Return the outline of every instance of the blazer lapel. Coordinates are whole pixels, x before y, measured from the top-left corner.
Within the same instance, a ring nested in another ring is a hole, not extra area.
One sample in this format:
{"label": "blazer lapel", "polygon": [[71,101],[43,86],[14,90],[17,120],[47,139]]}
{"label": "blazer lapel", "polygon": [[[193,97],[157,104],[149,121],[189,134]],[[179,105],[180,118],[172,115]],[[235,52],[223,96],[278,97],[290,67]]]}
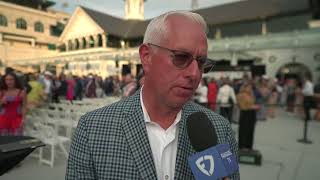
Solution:
{"label": "blazer lapel", "polygon": [[134,159],[136,163],[137,168],[139,171],[142,179],[148,179],[153,180],[157,179],[156,172],[151,149],[148,138],[144,119],[142,109],[140,103],[140,91],[138,91],[130,98],[127,111],[127,118],[123,122],[123,128],[126,139]]}
{"label": "blazer lapel", "polygon": [[188,157],[194,153],[196,153],[195,152],[189,141],[187,134],[187,133],[186,123],[187,117],[192,113],[188,111],[187,106],[186,104],[182,110],[181,122],[180,120],[179,127],[178,142],[175,171],[175,180],[179,180],[183,179],[185,180],[190,179],[194,179],[190,168],[188,162]]}

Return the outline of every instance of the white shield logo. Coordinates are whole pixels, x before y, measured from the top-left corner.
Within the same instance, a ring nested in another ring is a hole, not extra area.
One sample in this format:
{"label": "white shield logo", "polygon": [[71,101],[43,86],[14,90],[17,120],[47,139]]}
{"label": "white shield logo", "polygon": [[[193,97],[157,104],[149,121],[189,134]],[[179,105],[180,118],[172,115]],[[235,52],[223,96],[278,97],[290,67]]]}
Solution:
{"label": "white shield logo", "polygon": [[[214,159],[212,155],[206,155],[201,157],[200,157],[196,160],[196,164],[199,170],[206,175],[209,176],[213,175],[214,169]],[[209,171],[206,169],[204,161],[209,161]]]}

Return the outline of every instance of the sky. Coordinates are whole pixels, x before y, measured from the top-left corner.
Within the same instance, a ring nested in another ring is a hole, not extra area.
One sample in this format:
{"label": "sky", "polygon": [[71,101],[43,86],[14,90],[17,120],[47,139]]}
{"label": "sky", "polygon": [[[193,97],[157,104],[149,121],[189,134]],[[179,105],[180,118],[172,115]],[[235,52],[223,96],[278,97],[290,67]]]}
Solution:
{"label": "sky", "polygon": [[[57,3],[53,7],[54,9],[64,11],[72,14],[75,9],[79,4],[86,7],[118,17],[124,18],[124,12],[125,0],[51,0]],[[149,19],[161,14],[167,11],[172,10],[191,10],[191,4],[192,0],[145,0],[145,19]],[[214,6],[226,3],[234,2],[240,0],[198,0],[198,4],[199,8],[203,8],[211,6]],[[67,3],[69,7],[65,7],[62,5]]]}

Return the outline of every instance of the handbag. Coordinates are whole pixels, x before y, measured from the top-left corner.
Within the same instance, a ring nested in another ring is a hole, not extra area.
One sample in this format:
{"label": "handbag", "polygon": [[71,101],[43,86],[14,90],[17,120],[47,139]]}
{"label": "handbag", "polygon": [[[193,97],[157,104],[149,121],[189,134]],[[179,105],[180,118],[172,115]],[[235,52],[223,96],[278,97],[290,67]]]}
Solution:
{"label": "handbag", "polygon": [[233,104],[234,106],[234,102],[232,98],[232,97],[229,96],[228,100],[228,104],[232,106]]}

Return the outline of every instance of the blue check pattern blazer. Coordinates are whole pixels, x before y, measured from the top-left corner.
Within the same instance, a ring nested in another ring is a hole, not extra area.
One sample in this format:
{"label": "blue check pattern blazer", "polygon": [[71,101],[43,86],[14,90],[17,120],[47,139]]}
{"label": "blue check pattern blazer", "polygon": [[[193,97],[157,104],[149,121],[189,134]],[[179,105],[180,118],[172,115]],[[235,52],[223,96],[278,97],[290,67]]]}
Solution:
{"label": "blue check pattern blazer", "polygon": [[[137,91],[134,95],[115,103],[88,113],[81,117],[73,138],[69,155],[66,174],[66,180],[135,180],[157,180],[155,167],[149,142],[139,96],[141,92]],[[227,143],[231,146],[231,150],[237,155],[238,149],[237,143],[234,137],[234,134],[227,120],[212,111],[192,102],[188,102],[182,109],[182,116],[179,125],[178,146],[176,160],[175,175],[174,180],[189,180],[194,179],[191,170],[188,165],[187,158],[195,152],[189,141],[186,128],[186,120],[188,116],[194,112],[201,111],[207,114],[209,118],[215,126],[218,138],[218,143]],[[230,177],[233,179],[239,179],[239,172]]]}

